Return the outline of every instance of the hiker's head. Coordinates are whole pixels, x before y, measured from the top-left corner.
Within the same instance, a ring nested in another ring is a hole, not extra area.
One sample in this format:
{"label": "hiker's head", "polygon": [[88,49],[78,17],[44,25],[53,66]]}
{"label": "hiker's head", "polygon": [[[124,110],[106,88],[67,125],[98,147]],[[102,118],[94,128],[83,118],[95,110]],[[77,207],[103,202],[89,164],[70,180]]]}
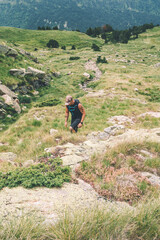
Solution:
{"label": "hiker's head", "polygon": [[73,100],[73,99],[71,95],[67,95],[69,96],[66,96],[66,100],[65,103],[66,106],[71,104]]}

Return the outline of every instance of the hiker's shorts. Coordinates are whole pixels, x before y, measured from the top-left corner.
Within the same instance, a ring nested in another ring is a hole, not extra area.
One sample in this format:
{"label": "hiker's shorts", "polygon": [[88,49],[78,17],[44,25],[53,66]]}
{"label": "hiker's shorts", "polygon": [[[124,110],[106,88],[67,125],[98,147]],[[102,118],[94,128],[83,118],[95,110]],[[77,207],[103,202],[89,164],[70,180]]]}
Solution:
{"label": "hiker's shorts", "polygon": [[81,119],[72,119],[71,122],[71,126],[77,133],[78,129],[78,125],[81,121]]}

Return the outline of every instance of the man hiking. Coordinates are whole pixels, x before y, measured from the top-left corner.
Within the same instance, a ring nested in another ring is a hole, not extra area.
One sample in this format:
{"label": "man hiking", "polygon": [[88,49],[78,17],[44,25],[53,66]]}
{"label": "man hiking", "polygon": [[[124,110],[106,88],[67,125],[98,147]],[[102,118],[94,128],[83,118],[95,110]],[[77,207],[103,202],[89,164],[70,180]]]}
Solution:
{"label": "man hiking", "polygon": [[84,108],[81,103],[80,103],[78,99],[73,100],[72,96],[68,95],[66,98],[66,102],[65,103],[66,107],[65,118],[65,127],[67,127],[67,123],[69,115],[69,111],[71,113],[72,119],[71,117],[71,122],[70,129],[71,133],[74,132],[74,133],[78,131],[78,128],[81,128],[83,126],[83,122],[85,117],[85,112]]}

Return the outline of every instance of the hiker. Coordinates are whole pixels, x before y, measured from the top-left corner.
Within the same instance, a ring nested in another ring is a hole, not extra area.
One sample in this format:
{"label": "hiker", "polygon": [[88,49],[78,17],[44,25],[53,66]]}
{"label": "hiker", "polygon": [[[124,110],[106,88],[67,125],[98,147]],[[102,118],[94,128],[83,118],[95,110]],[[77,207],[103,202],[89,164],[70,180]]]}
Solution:
{"label": "hiker", "polygon": [[68,95],[67,97],[66,95],[66,99],[65,106],[66,104],[65,121],[65,127],[67,127],[67,120],[68,122],[69,112],[70,112],[72,117],[71,122],[70,129],[71,133],[74,132],[74,133],[78,131],[78,128],[81,128],[83,126],[83,122],[85,117],[85,110],[81,103],[80,103],[78,99],[73,100],[72,96]]}

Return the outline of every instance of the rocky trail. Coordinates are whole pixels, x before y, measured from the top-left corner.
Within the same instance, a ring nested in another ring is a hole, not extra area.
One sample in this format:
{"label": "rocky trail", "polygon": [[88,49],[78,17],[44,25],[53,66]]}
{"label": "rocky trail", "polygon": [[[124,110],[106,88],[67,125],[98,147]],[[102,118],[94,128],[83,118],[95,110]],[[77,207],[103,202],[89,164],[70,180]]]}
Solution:
{"label": "rocky trail", "polygon": [[92,89],[87,87],[88,83],[98,81],[100,78],[102,74],[102,73],[99,69],[95,62],[91,60],[87,62],[86,61],[85,68],[86,70],[90,70],[94,72],[95,73],[95,77],[91,80],[88,79],[88,80],[83,83],[80,87],[86,92],[92,92]]}
{"label": "rocky trail", "polygon": [[[20,216],[24,213],[32,212],[36,211],[39,215],[44,217],[46,223],[51,222],[53,223],[57,221],[60,216],[64,215],[66,210],[73,211],[77,209],[82,209],[97,205],[102,205],[108,208],[112,207],[120,209],[125,208],[131,208],[131,206],[124,202],[109,201],[100,196],[89,184],[75,177],[75,183],[65,183],[62,188],[51,188],[53,189],[43,188],[25,189],[21,187],[13,188],[14,189],[5,188],[0,191],[0,210],[2,219],[7,219],[11,215]],[[116,116],[109,120],[113,125],[107,128],[105,128],[103,132],[94,132],[88,135],[86,141],[78,144],[67,143],[67,144],[45,149],[45,151],[54,155],[55,154],[63,159],[63,165],[71,167],[73,176],[75,173],[75,169],[79,166],[80,162],[90,160],[93,154],[104,154],[108,149],[112,148],[121,143],[127,143],[131,141],[139,142],[148,141],[160,142],[160,128],[152,129],[146,129],[134,130],[126,128],[125,123],[134,124],[133,119],[130,119],[125,116]],[[93,61],[88,61],[85,66],[85,70],[91,70],[95,72],[95,76],[91,81],[96,81],[100,79],[102,73]],[[151,184],[160,186],[160,176],[146,172],[140,172],[141,175],[149,180]],[[88,96],[94,94],[94,96],[101,96],[106,93],[102,90],[96,93],[87,87],[88,81],[86,81],[83,86],[81,86],[84,91],[88,92]],[[4,156],[0,155],[0,158],[8,158],[9,163],[10,162],[14,161],[12,153],[7,153],[9,154]],[[154,116],[159,118],[159,112]]]}
{"label": "rocky trail", "polygon": [[[125,208],[132,208],[127,203],[121,202],[114,202],[108,201],[99,196],[98,194],[91,186],[80,179],[76,179],[75,183],[65,183],[62,188],[51,188],[53,189],[43,188],[25,189],[21,187],[13,188],[14,189],[5,188],[0,191],[0,209],[2,218],[7,219],[9,215],[21,216],[23,212],[26,213],[31,211],[36,212],[45,218],[45,222],[56,222],[60,216],[64,215],[66,210],[73,211],[90,207],[96,204],[98,205],[102,205],[108,208],[113,207],[117,207],[118,209]],[[95,132],[89,135],[88,136],[86,141],[76,145],[70,143],[52,148],[45,149],[45,151],[53,153],[58,152],[63,161],[63,165],[71,166],[74,176],[74,171],[80,162],[85,160],[89,160],[94,153],[104,153],[108,149],[113,147],[122,142],[129,142],[130,140],[141,141],[147,140],[151,141],[160,142],[160,128],[149,130],[144,129],[136,130],[125,129],[123,134],[115,136],[116,131],[120,128],[122,129],[122,125],[115,125],[104,130],[104,132]],[[142,172],[143,177],[147,177],[151,184],[155,184],[160,186],[160,177],[150,173]]]}

